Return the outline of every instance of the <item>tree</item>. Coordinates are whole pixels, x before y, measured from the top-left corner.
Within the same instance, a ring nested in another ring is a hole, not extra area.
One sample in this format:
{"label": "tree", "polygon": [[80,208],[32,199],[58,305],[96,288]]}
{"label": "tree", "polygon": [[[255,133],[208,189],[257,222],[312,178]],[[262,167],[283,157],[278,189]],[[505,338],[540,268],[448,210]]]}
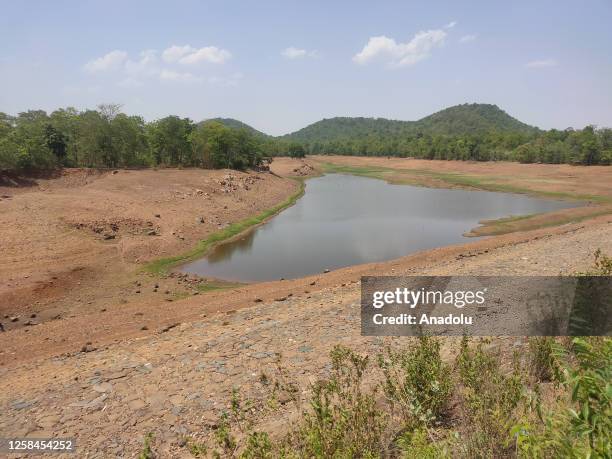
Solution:
{"label": "tree", "polygon": [[66,141],[64,136],[61,132],[54,128],[52,124],[46,124],[45,129],[45,135],[47,146],[53,153],[57,159],[59,164],[63,164],[64,160],[66,156]]}
{"label": "tree", "polygon": [[149,143],[154,160],[156,164],[175,166],[182,165],[190,165],[191,154],[192,150],[189,139],[189,136],[193,128],[192,122],[187,118],[182,119],[176,116],[168,116],[150,124],[148,131]]}
{"label": "tree", "polygon": [[301,144],[297,143],[294,143],[289,146],[288,153],[290,157],[295,158],[303,158],[306,156],[306,152],[304,148]]}

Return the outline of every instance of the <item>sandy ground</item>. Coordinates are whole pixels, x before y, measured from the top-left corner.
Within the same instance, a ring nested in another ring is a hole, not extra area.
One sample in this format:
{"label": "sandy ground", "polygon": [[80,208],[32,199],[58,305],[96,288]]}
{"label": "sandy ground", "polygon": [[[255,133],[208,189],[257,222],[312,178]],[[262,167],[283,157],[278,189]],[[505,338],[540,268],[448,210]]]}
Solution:
{"label": "sandy ground", "polygon": [[[59,178],[37,181],[28,188],[0,188],[0,238],[3,256],[0,262],[0,320],[8,330],[0,334],[0,436],[77,436],[81,449],[79,457],[134,457],[148,431],[156,432],[155,445],[164,457],[190,457],[181,444],[182,435],[206,436],[235,385],[253,399],[264,400],[268,390],[259,380],[262,371],[274,374],[279,353],[288,376],[298,381],[303,390],[326,371],[327,353],[334,344],[343,343],[374,355],[387,340],[364,338],[359,335],[359,277],[368,274],[567,274],[590,267],[596,249],[612,254],[612,216],[606,215],[576,223],[498,236],[418,253],[388,262],[350,267],[302,279],[261,283],[194,295],[188,279],[173,277],[159,279],[139,271],[144,261],[185,251],[217,229],[279,203],[296,190],[296,182],[280,176],[317,174],[317,161],[275,160],[272,174],[197,170],[125,171],[101,174],[74,170]],[[510,179],[514,174],[522,184],[559,190],[578,190],[582,193],[610,195],[612,178],[607,168],[505,164],[481,164],[336,157],[333,162],[451,170]],[[261,423],[270,426],[293,411],[282,403],[279,409],[262,417]]]}
{"label": "sandy ground", "polygon": [[297,189],[297,183],[268,173],[244,173],[232,171],[176,170],[159,170],[125,171],[99,173],[76,169],[66,171],[59,178],[38,180],[29,187],[0,187],[0,236],[2,251],[0,262],[0,321],[7,330],[57,319],[86,314],[119,304],[126,305],[136,301],[157,302],[184,294],[185,290],[172,279],[161,279],[157,292],[138,286],[145,278],[137,272],[146,261],[187,251],[208,235],[232,223],[258,213],[282,201]]}

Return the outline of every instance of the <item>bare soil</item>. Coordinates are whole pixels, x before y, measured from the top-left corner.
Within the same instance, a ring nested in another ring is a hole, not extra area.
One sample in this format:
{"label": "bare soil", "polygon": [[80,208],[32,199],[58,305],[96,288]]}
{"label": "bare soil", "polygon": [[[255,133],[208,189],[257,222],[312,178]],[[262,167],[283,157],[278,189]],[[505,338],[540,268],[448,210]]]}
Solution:
{"label": "bare soil", "polygon": [[[480,164],[375,158],[328,157],[302,160],[276,159],[270,173],[189,170],[107,171],[68,170],[59,176],[0,186],[0,320],[7,331],[0,333],[0,436],[77,436],[81,457],[134,457],[142,446],[143,435],[155,431],[155,447],[162,457],[191,457],[182,445],[183,436],[206,437],[214,426],[220,410],[227,406],[232,387],[240,387],[245,396],[264,401],[269,395],[260,374],[278,375],[278,358],[287,372],[284,376],[298,382],[305,397],[310,383],[325,375],[328,351],[338,342],[375,355],[386,344],[402,340],[360,337],[359,319],[359,280],[361,275],[460,274],[505,275],[568,274],[590,267],[596,249],[612,255],[612,215],[604,214],[572,223],[516,232],[421,252],[388,262],[354,266],[301,279],[269,282],[199,293],[195,286],[199,280],[175,275],[162,278],[141,272],[145,261],[188,251],[200,240],[228,224],[275,206],[297,190],[297,181],[286,178],[319,174],[324,160],[353,165],[453,171],[543,190],[611,196],[612,169],[499,163]],[[261,416],[261,425],[272,430],[284,428],[296,409],[284,400],[277,409]],[[498,346],[523,346],[522,340],[499,340]]]}

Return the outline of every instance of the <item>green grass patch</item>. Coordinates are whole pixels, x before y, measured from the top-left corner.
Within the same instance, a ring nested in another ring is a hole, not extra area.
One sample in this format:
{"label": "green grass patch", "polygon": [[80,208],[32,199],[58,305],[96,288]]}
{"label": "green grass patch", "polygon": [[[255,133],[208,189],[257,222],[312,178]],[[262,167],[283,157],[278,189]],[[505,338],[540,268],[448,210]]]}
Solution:
{"label": "green grass patch", "polygon": [[250,217],[232,224],[220,231],[213,233],[207,238],[199,242],[193,249],[188,252],[171,257],[161,258],[147,263],[143,268],[144,271],[156,275],[164,275],[172,268],[180,264],[202,257],[215,245],[236,236],[246,230],[262,223],[286,208],[292,205],[303,195],[305,186],[303,180],[295,179],[299,183],[299,187],[298,191],[279,204],[262,212],[256,216]]}
{"label": "green grass patch", "polygon": [[[584,215],[556,215],[544,221],[538,221],[530,222],[529,219],[544,214],[532,214],[523,216],[509,217],[496,220],[489,220],[480,222],[483,226],[474,229],[465,235],[470,236],[484,236],[505,234],[516,231],[521,231],[530,230],[580,222],[603,215],[610,214],[612,211],[609,207],[593,207],[593,211]],[[514,223],[524,221],[519,227],[513,225]]]}
{"label": "green grass patch", "polygon": [[204,293],[217,290],[221,290],[225,289],[234,288],[241,286],[243,284],[231,282],[215,281],[207,281],[199,283],[196,287],[197,292]]}

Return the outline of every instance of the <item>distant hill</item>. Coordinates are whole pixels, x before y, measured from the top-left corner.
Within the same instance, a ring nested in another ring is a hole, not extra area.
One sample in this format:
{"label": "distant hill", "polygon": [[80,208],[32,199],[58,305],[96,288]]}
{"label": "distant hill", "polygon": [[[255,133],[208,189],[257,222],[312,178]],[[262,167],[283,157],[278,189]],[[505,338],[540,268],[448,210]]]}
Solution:
{"label": "distant hill", "polygon": [[493,131],[508,132],[518,132],[528,134],[538,132],[537,128],[526,124],[510,116],[496,105],[490,104],[463,104],[447,108],[421,119],[415,123],[416,128],[424,133],[434,134],[457,135],[469,133]]}
{"label": "distant hill", "polygon": [[[395,138],[400,137],[414,136],[420,134],[455,136],[459,135],[488,133],[494,131],[510,133],[533,134],[539,132],[538,128],[526,124],[510,116],[496,105],[490,104],[463,104],[447,108],[416,121],[404,121],[381,118],[349,117],[336,117],[318,121],[292,133],[277,138],[282,140],[313,143],[313,142],[354,141],[377,137]],[[272,137],[236,119],[216,117],[205,121],[215,121],[234,129],[245,129],[256,135],[268,138]]]}
{"label": "distant hill", "polygon": [[269,137],[268,135],[258,130],[247,124],[235,119],[231,118],[222,118],[219,117],[206,120],[203,122],[210,121],[215,121],[220,123],[230,128],[235,129],[245,129],[250,132],[256,135],[264,137]]}
{"label": "distant hill", "polygon": [[539,132],[537,128],[525,124],[512,117],[495,105],[487,104],[464,104],[448,108],[416,121],[400,121],[381,118],[341,117],[321,120],[290,134],[282,137],[286,139],[302,142],[324,142],[361,139],[375,137],[413,136],[419,134],[457,135],[470,134],[478,134],[491,131],[512,132],[527,134]]}

